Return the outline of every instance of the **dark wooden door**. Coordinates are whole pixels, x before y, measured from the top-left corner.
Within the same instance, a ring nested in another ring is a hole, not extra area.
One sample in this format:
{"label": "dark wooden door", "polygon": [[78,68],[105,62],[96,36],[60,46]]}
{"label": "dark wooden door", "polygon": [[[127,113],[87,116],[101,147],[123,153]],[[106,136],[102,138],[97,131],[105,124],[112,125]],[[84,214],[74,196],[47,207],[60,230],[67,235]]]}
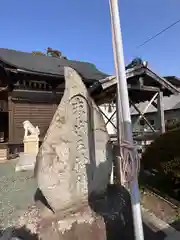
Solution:
{"label": "dark wooden door", "polygon": [[9,114],[9,125],[10,123],[9,130],[9,142],[12,143],[18,144],[23,142],[24,132],[23,123],[25,120],[29,120],[34,126],[38,126],[40,130],[40,140],[42,140],[45,135],[53,116],[56,110],[57,106],[57,104],[39,103],[29,103],[18,101],[11,101],[10,105]]}

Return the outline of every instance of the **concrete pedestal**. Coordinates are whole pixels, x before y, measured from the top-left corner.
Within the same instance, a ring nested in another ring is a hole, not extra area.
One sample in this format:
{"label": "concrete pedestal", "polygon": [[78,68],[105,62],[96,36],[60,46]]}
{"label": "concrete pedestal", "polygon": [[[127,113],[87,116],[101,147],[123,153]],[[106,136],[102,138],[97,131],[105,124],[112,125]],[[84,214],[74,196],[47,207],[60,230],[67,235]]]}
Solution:
{"label": "concrete pedestal", "polygon": [[30,135],[32,136],[29,136],[25,137],[23,143],[24,141],[24,153],[27,154],[36,154],[36,156],[39,150],[39,138],[36,136]]}

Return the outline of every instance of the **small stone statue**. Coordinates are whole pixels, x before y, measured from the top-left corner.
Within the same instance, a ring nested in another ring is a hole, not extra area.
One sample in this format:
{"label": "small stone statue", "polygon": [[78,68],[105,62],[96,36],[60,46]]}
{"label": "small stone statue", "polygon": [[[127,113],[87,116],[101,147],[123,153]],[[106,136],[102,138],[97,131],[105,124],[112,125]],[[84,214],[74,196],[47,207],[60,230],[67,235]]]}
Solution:
{"label": "small stone statue", "polygon": [[25,131],[24,138],[28,137],[28,133],[30,133],[30,135],[37,136],[38,137],[40,133],[38,126],[34,127],[30,121],[29,120],[25,120],[23,123],[23,126]]}
{"label": "small stone statue", "polygon": [[15,170],[16,172],[21,171],[25,171],[34,170],[35,163],[36,161],[36,157],[39,150],[39,139],[40,131],[37,125],[35,128],[30,122],[30,121],[27,120],[23,122],[23,126],[25,131],[24,136],[23,142],[24,144],[24,152],[21,152],[19,155],[19,161],[17,162]]}

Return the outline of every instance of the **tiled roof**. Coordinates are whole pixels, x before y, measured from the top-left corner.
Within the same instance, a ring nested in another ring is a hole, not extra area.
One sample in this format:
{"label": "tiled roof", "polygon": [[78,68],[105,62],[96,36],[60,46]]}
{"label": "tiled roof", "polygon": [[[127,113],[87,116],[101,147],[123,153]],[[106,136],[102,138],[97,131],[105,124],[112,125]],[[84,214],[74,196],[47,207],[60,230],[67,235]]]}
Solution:
{"label": "tiled roof", "polygon": [[36,73],[49,74],[58,76],[63,77],[64,75],[64,66],[68,66],[71,67],[77,71],[84,79],[89,80],[99,80],[108,77],[108,75],[98,70],[95,65],[87,62],[74,61],[56,57],[52,57],[39,55],[34,55],[31,53],[24,52],[12,50],[8,49],[0,48],[0,60],[1,62],[9,65],[16,68],[29,71]]}

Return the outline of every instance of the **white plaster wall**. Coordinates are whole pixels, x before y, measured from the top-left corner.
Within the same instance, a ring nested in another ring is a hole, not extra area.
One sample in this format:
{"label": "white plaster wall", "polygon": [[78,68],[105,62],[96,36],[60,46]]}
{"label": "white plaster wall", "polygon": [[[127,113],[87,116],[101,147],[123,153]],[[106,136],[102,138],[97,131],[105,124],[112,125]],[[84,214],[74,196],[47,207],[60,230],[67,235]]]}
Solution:
{"label": "white plaster wall", "polygon": [[[116,109],[116,108],[115,104],[104,104],[100,106],[99,107],[104,114],[109,118],[110,118],[112,114],[113,114]],[[114,134],[116,133],[116,129],[110,122],[109,123],[107,119],[103,114],[103,117],[105,121],[105,123],[107,123],[106,127],[109,135]],[[111,120],[114,124],[116,127],[116,113],[112,118]]]}
{"label": "white plaster wall", "polygon": [[[165,121],[169,120],[170,119],[176,119],[180,120],[180,109],[175,109],[171,110],[165,110]],[[110,118],[113,113],[116,109],[116,108],[115,104],[110,106],[109,108],[109,104],[106,104],[99,106],[102,112],[109,118]],[[132,116],[131,114],[131,119],[132,123],[133,131],[141,131],[145,128],[147,128],[147,125],[143,126],[142,127],[138,121],[138,124],[134,127],[133,128],[134,124],[139,116],[133,114]],[[158,116],[157,112],[151,112],[144,115],[149,119],[147,120],[154,120],[154,128],[158,128]],[[113,125],[109,122],[106,127],[109,134],[115,134],[116,132],[116,130]],[[116,127],[117,122],[116,121],[116,113],[112,119],[112,121]],[[105,121],[106,124],[108,120],[103,116]]]}

